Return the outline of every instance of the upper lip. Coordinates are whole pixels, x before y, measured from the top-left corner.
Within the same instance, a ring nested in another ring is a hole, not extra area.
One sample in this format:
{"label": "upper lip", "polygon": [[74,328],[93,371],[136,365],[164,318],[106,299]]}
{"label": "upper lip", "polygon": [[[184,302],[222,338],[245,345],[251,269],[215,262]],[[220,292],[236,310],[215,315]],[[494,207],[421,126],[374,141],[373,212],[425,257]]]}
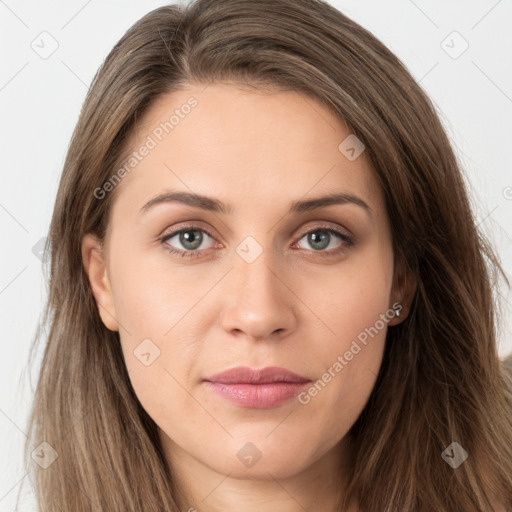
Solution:
{"label": "upper lip", "polygon": [[232,368],[204,379],[206,381],[227,384],[262,384],[283,382],[292,383],[301,383],[310,382],[310,380],[291,371],[280,367],[273,366],[260,369],[253,369],[249,367],[238,367]]}

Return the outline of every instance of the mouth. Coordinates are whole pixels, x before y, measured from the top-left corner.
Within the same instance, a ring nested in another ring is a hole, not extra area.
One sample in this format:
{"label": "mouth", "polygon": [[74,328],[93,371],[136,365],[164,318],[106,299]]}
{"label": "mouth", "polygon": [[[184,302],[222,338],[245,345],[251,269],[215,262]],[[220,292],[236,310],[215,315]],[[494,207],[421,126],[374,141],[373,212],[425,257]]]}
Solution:
{"label": "mouth", "polygon": [[237,367],[206,378],[203,382],[208,389],[239,406],[249,408],[262,409],[276,407],[286,402],[301,392],[312,380],[280,367],[269,367],[261,369],[252,369],[248,367]]}

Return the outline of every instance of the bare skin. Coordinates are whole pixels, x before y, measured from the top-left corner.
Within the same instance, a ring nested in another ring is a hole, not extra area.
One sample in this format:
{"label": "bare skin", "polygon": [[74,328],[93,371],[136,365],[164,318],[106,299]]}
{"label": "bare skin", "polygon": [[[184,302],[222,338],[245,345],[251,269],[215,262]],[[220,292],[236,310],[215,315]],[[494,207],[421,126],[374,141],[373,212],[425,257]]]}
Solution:
{"label": "bare skin", "polygon": [[[139,401],[159,427],[165,452],[182,493],[180,510],[219,512],[243,511],[290,512],[313,510],[335,511],[345,480],[345,468],[349,462],[348,432],[368,400],[380,368],[387,329],[406,319],[415,286],[409,273],[404,280],[394,270],[391,229],[382,192],[364,153],[351,162],[337,147],[351,132],[318,101],[295,92],[263,92],[228,84],[190,84],[187,89],[160,97],[141,121],[129,144],[133,151],[142,146],[154,129],[192,96],[198,103],[119,184],[104,247],[91,234],[83,238],[82,255],[102,320],[107,328],[119,332],[126,364]],[[308,400],[291,399],[279,406],[261,409],[241,407],[206,388],[203,378],[235,366],[263,367],[280,365],[316,383],[331,367],[331,378],[319,392],[307,394]],[[141,208],[155,196],[171,190],[207,195],[231,206],[232,212],[214,212],[176,202],[161,203],[141,212]],[[291,203],[342,192],[357,198],[369,207],[350,201],[299,212],[290,212]],[[392,315],[355,355],[344,357],[360,334],[373,325],[398,302],[401,316]],[[170,234],[183,229],[203,239],[196,249]],[[146,352],[160,354],[147,366],[134,353],[146,338]],[[250,467],[237,456],[243,447],[262,457]],[[332,371],[339,355],[345,362],[341,371]],[[196,254],[193,258],[169,253],[168,249]],[[327,233],[325,229],[337,230],[342,236]],[[243,257],[259,254],[252,262]],[[325,248],[318,241],[323,232]]]}

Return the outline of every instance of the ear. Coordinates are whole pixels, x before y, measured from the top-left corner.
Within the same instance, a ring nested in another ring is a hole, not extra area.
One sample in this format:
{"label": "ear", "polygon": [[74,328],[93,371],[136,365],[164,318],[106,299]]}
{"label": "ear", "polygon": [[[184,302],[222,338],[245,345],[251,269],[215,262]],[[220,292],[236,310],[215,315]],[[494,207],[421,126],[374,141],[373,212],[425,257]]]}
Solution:
{"label": "ear", "polygon": [[407,266],[405,263],[397,263],[394,275],[392,288],[390,296],[390,308],[395,310],[398,313],[389,321],[389,325],[397,325],[404,321],[408,316],[410,312],[412,303],[416,290],[417,285],[415,277],[412,271]]}
{"label": "ear", "polygon": [[119,327],[116,318],[113,296],[110,283],[108,276],[103,247],[97,237],[91,234],[86,234],[82,240],[82,245],[81,249],[84,268],[89,280],[102,322],[110,331],[118,331]]}

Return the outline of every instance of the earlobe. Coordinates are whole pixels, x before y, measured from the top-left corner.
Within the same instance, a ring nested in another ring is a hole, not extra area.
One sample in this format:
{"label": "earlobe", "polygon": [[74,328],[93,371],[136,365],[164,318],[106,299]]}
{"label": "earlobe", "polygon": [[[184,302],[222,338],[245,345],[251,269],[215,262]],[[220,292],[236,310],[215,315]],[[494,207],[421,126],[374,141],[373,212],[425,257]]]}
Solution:
{"label": "earlobe", "polygon": [[395,274],[391,296],[391,303],[390,307],[395,310],[395,314],[394,319],[390,320],[389,325],[397,325],[403,322],[408,317],[416,290],[417,285],[415,277],[412,271],[408,268],[402,268]]}
{"label": "earlobe", "polygon": [[84,269],[88,277],[92,292],[97,305],[99,314],[105,326],[112,331],[118,331],[119,329],[115,310],[113,297],[102,246],[97,237],[91,234],[87,234],[83,237],[81,250]]}

